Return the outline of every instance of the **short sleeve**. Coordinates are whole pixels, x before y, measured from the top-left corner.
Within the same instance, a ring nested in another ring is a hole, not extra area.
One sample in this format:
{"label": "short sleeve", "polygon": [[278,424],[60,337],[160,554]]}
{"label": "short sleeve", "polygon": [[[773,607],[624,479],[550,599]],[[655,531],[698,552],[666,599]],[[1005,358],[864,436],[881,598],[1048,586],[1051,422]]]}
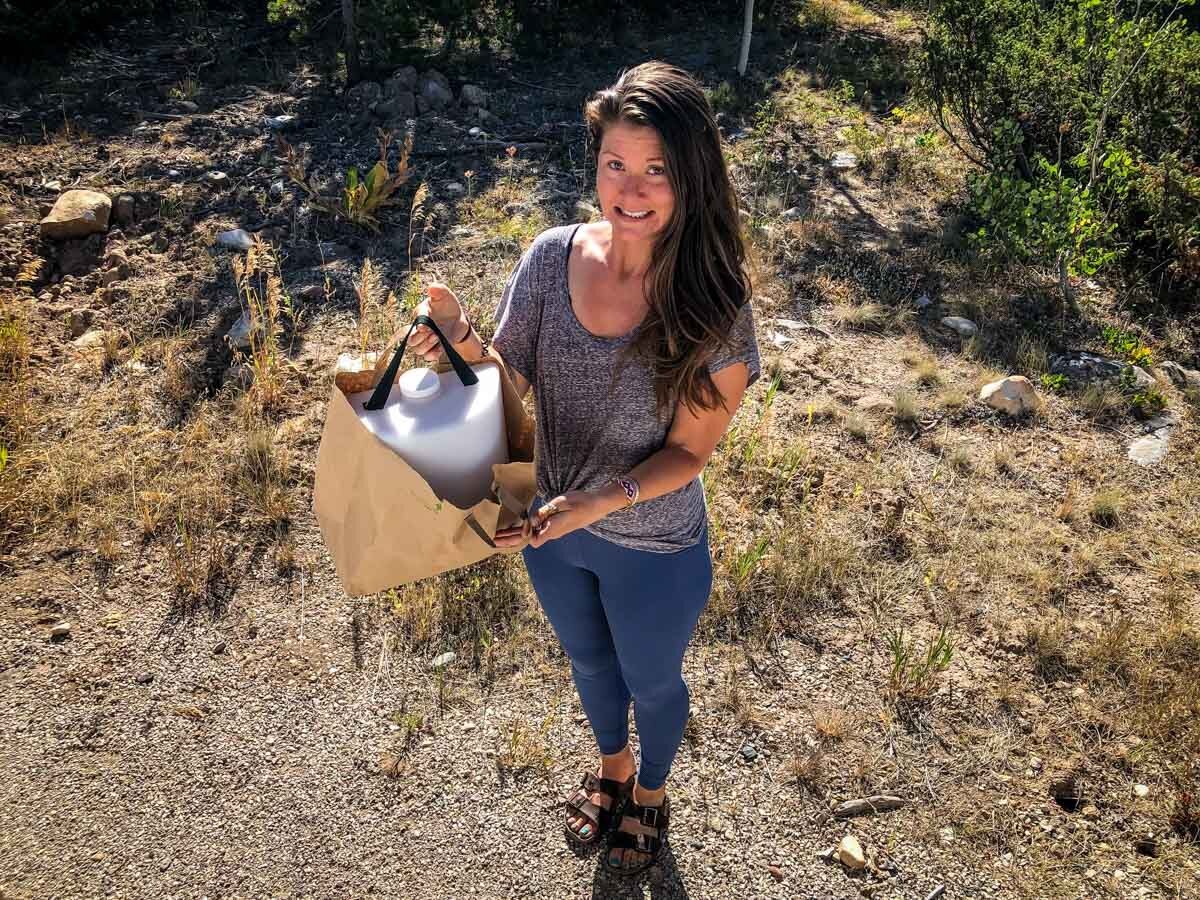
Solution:
{"label": "short sleeve", "polygon": [[708,361],[708,368],[711,375],[730,365],[740,362],[746,363],[749,375],[747,387],[759,379],[761,371],[760,356],[754,326],[754,320],[751,305],[747,300],[740,309],[731,330],[729,346],[719,346]]}
{"label": "short sleeve", "polygon": [[536,368],[536,357],[539,317],[538,305],[540,300],[533,286],[533,257],[537,249],[535,244],[524,253],[508,279],[495,312],[496,329],[491,343],[509,366],[533,385]]}

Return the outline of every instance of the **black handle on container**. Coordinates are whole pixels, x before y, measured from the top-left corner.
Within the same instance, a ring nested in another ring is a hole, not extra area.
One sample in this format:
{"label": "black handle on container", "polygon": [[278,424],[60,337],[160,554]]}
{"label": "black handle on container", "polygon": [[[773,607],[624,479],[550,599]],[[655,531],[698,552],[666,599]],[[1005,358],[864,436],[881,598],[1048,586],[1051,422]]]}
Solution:
{"label": "black handle on container", "polygon": [[470,386],[478,383],[478,377],[446,338],[432,318],[421,314],[415,318],[404,338],[399,344],[386,370],[364,408],[373,411],[381,409],[386,403],[399,370],[409,337],[417,326],[424,325],[430,328],[439,340],[453,369],[464,386]]}

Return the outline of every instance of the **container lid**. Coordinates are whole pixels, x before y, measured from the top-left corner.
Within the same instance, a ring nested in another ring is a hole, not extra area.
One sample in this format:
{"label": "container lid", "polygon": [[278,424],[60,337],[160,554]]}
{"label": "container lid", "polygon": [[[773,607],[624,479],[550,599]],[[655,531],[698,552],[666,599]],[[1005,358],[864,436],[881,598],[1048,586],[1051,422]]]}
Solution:
{"label": "container lid", "polygon": [[436,395],[440,388],[440,379],[436,371],[426,368],[414,368],[403,373],[398,380],[399,386],[403,397],[411,399],[425,399]]}

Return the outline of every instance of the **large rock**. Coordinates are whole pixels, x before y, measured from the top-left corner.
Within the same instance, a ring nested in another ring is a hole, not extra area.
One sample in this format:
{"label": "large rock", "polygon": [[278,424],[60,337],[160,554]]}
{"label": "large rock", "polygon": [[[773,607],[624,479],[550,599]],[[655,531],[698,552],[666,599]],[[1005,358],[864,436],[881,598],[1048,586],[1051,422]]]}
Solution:
{"label": "large rock", "polygon": [[1125,370],[1130,369],[1135,385],[1140,391],[1157,384],[1152,376],[1139,367],[1117,360],[1100,356],[1084,351],[1073,351],[1052,357],[1050,367],[1051,373],[1066,375],[1071,381],[1083,384],[1088,384],[1094,382],[1120,379]]}
{"label": "large rock", "polygon": [[394,96],[400,93],[413,93],[416,89],[418,81],[418,72],[415,67],[409,66],[399,70],[383,84],[385,96]]}
{"label": "large rock", "polygon": [[102,193],[84,189],[68,190],[60,195],[49,214],[39,222],[42,237],[54,239],[82,238],[95,233],[103,233],[108,227],[112,206],[110,198]]}
{"label": "large rock", "polygon": [[414,117],[417,112],[416,96],[411,92],[400,92],[383,100],[376,105],[375,110],[376,115],[387,121],[403,120]]}
{"label": "large rock", "polygon": [[431,70],[422,77],[419,87],[419,97],[429,109],[440,111],[453,103],[454,99],[449,83],[445,76],[435,70]]}
{"label": "large rock", "polygon": [[942,324],[957,332],[962,338],[968,338],[974,335],[978,332],[978,327],[975,322],[964,317],[954,316],[946,316],[941,320]]}
{"label": "large rock", "polygon": [[362,81],[350,88],[347,94],[347,98],[362,106],[368,107],[382,99],[383,89],[379,83],[371,81]]}
{"label": "large rock", "polygon": [[1168,379],[1178,387],[1185,388],[1200,389],[1200,371],[1186,369],[1177,363],[1173,362],[1163,362],[1157,368],[1165,374]]}
{"label": "large rock", "polygon": [[487,107],[488,97],[487,92],[480,87],[472,84],[467,84],[462,87],[460,94],[460,101],[464,106]]}
{"label": "large rock", "polygon": [[1041,402],[1032,383],[1026,377],[1017,375],[1008,377],[985,385],[981,390],[978,399],[997,409],[1014,416],[1030,412],[1038,408]]}

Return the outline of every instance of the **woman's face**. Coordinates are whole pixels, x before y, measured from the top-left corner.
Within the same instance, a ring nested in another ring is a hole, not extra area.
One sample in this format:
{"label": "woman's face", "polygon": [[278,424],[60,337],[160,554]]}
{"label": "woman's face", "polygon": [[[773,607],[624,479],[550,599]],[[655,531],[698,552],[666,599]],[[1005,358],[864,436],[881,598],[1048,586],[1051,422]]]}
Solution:
{"label": "woman's face", "polygon": [[659,134],[654,128],[619,122],[607,127],[603,134],[598,155],[597,192],[604,216],[612,225],[614,237],[625,240],[651,239],[671,221],[675,200],[666,169],[666,159]]}

